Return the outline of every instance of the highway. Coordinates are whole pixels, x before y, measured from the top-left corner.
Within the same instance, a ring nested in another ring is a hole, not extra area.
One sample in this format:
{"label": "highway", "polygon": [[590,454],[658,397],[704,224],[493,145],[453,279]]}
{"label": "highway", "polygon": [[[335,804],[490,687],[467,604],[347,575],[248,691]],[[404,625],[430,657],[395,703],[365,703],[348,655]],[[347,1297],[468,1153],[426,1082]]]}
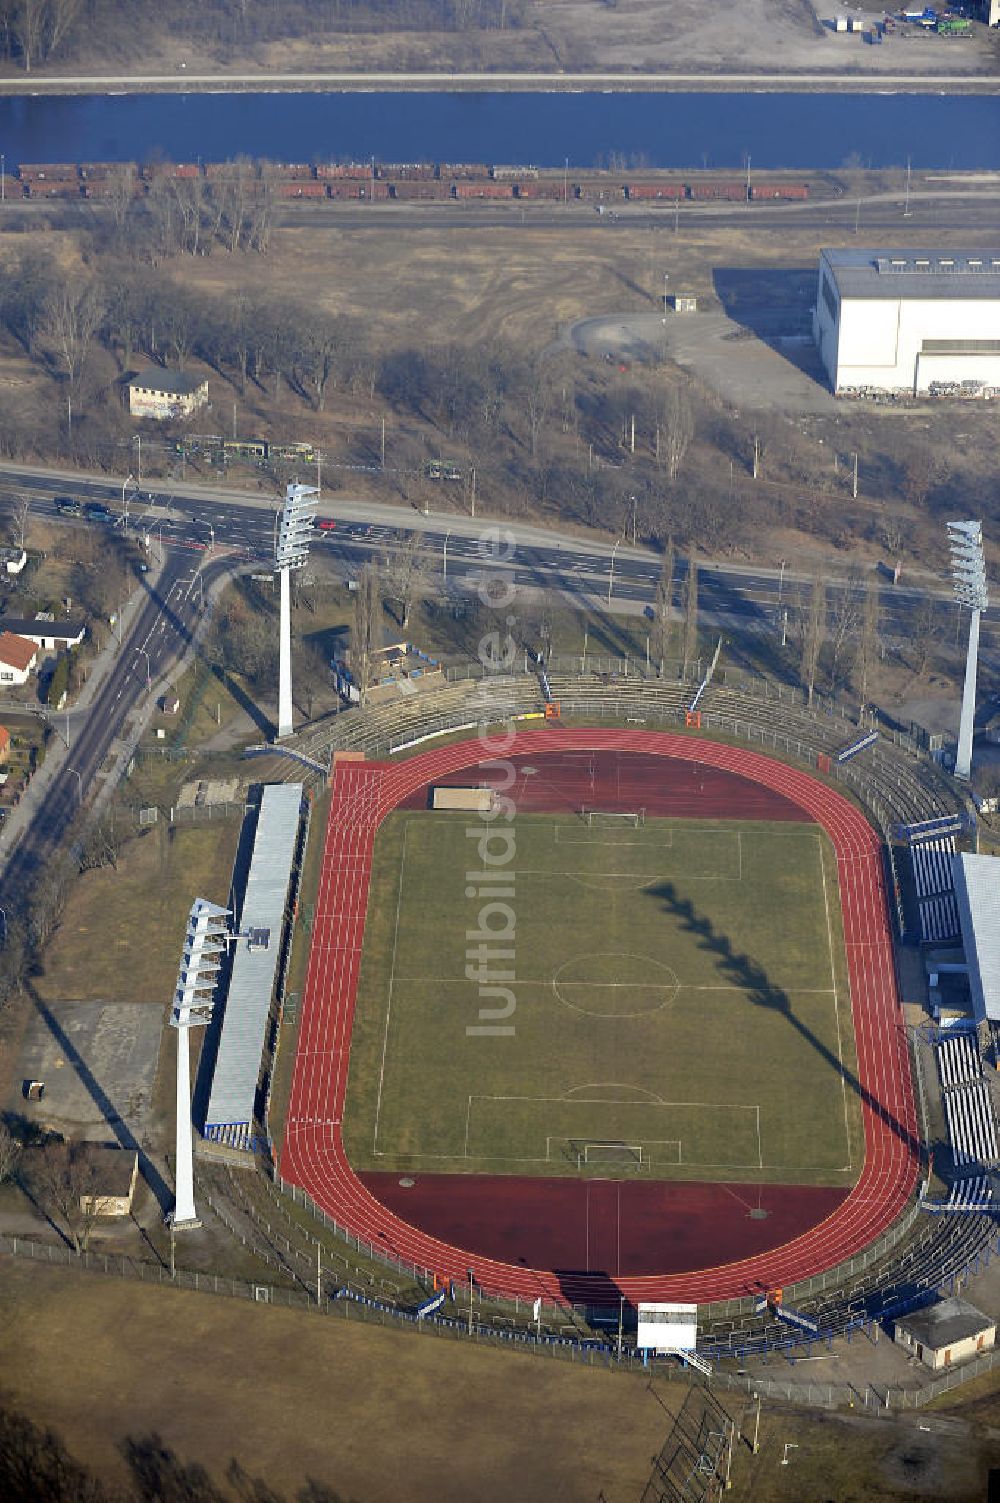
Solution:
{"label": "highway", "polygon": [[[353,577],[366,561],[389,555],[413,530],[423,533],[432,584],[452,593],[475,591],[489,574],[501,571],[519,589],[558,591],[565,603],[634,614],[652,602],[661,562],[653,550],[560,534],[552,529],[460,516],[424,515],[382,503],[352,502],[339,494],[321,502],[320,517],[337,525],[316,531],[314,550],[331,556],[344,579]],[[151,547],[229,548],[242,560],[259,559],[265,568],[272,556],[276,502],[228,493],[223,500],[210,487],[157,492],[154,500],[130,500],[129,527],[151,541]],[[731,629],[780,631],[785,612],[803,600],[811,579],[789,568],[701,562],[699,573],[699,601],[703,620]],[[83,500],[102,500],[121,513],[121,484],[97,479],[69,483],[62,477],[0,465],[0,497],[9,490],[33,495],[38,513],[54,517],[54,498],[67,492]],[[929,594],[925,589],[882,579],[881,630],[888,639],[912,635],[914,614]],[[1000,610],[993,609],[983,619],[983,648],[1000,647]],[[500,526],[517,541],[510,559],[493,541]],[[953,622],[949,585],[944,579],[935,594]],[[685,563],[678,559],[677,578],[683,579]],[[832,596],[837,596],[837,580],[829,581]],[[66,525],[90,525],[75,519]]]}
{"label": "highway", "polygon": [[[0,904],[17,902],[62,843],[79,806],[144,693],[183,652],[197,624],[208,585],[236,565],[258,560],[266,570],[273,555],[275,502],[249,497],[212,495],[211,489],[191,486],[184,491],[131,496],[127,528],[164,562],[159,576],[140,576],[147,596],[86,715],[76,713],[66,725],[71,749],[0,879]],[[522,592],[555,592],[566,603],[599,614],[638,614],[651,604],[661,564],[657,553],[619,541],[586,540],[541,528],[462,516],[422,515],[378,503],[352,502],[338,496],[320,504],[320,521],[336,525],[316,528],[314,551],[328,554],[343,579],[353,578],[366,561],[387,558],[414,530],[423,534],[432,586],[445,593],[481,592],[504,579]],[[806,598],[811,581],[789,569],[702,562],[699,568],[700,621],[724,631],[778,634],[794,628],[795,607]],[[35,515],[57,520],[56,497],[104,501],[117,512],[116,526],[125,525],[119,482],[79,480],[18,467],[0,467],[0,495],[30,495]],[[882,638],[901,640],[913,634],[915,613],[928,597],[926,590],[882,582]],[[993,609],[983,619],[983,650],[999,646],[1000,611]],[[943,583],[939,592],[941,626],[958,621]],[[100,525],[75,517],[62,520],[68,528]],[[676,602],[687,564],[678,559]],[[837,607],[838,583],[828,580],[833,606]]]}

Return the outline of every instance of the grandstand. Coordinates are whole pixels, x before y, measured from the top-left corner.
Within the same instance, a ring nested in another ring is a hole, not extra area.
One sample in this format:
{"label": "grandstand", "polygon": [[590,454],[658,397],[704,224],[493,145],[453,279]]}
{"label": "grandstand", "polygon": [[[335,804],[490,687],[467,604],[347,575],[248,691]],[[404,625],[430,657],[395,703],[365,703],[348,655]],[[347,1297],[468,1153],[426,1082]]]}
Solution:
{"label": "grandstand", "polygon": [[288,894],[298,839],[302,797],[302,784],[267,785],[263,790],[249,871],[242,906],[204,1128],[205,1139],[245,1152],[253,1150],[253,1121],[259,1113],[258,1089],[268,1021],[280,957]]}
{"label": "grandstand", "polygon": [[918,906],[921,941],[928,943],[938,943],[956,938],[960,929],[952,870],[957,849],[955,835],[931,835],[921,839],[911,832],[909,847],[910,860]]}

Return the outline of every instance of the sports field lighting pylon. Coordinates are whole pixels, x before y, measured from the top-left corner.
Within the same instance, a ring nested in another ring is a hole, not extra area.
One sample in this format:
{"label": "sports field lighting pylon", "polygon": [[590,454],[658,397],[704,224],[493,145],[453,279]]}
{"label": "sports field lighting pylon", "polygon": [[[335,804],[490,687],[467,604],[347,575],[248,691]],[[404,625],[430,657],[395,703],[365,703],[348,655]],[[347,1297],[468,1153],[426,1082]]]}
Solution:
{"label": "sports field lighting pylon", "polygon": [[175,1206],[170,1218],[174,1229],[195,1228],[201,1224],[195,1209],[193,1187],[193,1145],[191,1104],[189,1032],[192,1027],[206,1025],[211,1018],[214,1002],[213,994],[220,965],[219,957],[227,942],[229,910],[199,897],[191,907],[170,1020],[177,1034]]}
{"label": "sports field lighting pylon", "polygon": [[966,782],[971,778],[972,746],[977,678],[978,656],[981,613],[989,604],[981,521],[970,520],[947,523],[955,596],[959,604],[967,606],[971,612],[969,638],[955,769],[955,777]]}
{"label": "sports field lighting pylon", "polygon": [[290,574],[292,569],[302,568],[307,560],[310,537],[318,504],[319,488],[292,483],[287,486],[284,506],[280,515],[275,543],[275,572],[279,575],[280,597],[279,647],[279,688],[277,740],[281,740],[293,734],[292,682],[291,677]]}

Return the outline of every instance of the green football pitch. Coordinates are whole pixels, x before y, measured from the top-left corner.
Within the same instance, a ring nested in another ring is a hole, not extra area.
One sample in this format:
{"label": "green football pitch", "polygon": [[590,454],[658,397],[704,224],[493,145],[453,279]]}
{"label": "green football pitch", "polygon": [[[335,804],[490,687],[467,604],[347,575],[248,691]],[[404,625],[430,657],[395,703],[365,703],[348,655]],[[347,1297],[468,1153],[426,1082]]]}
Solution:
{"label": "green football pitch", "polygon": [[[481,869],[474,837],[488,828],[472,814],[398,810],[383,824],[376,842],[343,1131],[349,1158],[357,1169],[742,1180],[848,1185],[856,1178],[863,1153],[854,1046],[835,862],[823,832],[811,824],[651,819],[589,823],[577,816],[519,814],[511,827],[515,848],[500,878],[511,890],[497,900],[466,876]],[[514,929],[491,942],[506,952],[479,971],[483,905],[500,901],[484,925]]]}

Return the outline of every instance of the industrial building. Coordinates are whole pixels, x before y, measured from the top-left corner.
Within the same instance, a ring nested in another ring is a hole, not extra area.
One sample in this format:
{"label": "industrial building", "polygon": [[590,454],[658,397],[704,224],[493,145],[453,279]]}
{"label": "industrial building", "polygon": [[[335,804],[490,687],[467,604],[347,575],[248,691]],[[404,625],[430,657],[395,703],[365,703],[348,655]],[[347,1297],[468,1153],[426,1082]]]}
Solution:
{"label": "industrial building", "polygon": [[207,380],[189,376],[183,371],[149,367],[128,382],[129,413],[135,417],[165,420],[190,416],[208,403],[209,390]]}
{"label": "industrial building", "polygon": [[1000,253],[878,250],[855,249],[822,249],[812,331],[834,393],[862,395],[894,394],[991,395],[1000,392]]}

